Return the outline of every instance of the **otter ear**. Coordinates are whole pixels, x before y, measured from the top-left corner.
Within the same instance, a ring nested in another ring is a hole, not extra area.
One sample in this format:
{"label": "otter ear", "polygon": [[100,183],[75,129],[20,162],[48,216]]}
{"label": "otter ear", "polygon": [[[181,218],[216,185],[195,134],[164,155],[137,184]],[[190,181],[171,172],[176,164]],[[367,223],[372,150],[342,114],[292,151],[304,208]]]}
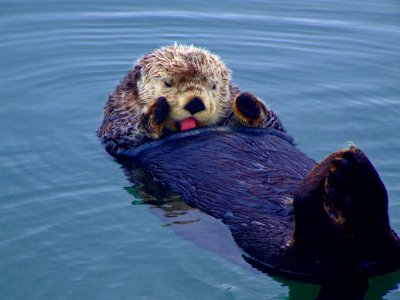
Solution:
{"label": "otter ear", "polygon": [[132,73],[133,77],[132,75],[133,78],[132,78],[135,83],[140,79],[141,75],[141,69],[143,68],[139,65],[135,65],[133,69],[133,75]]}
{"label": "otter ear", "polygon": [[137,65],[134,68],[127,73],[120,83],[119,88],[123,90],[130,90],[135,89],[133,90],[137,91],[137,82],[140,78],[141,74],[141,66]]}

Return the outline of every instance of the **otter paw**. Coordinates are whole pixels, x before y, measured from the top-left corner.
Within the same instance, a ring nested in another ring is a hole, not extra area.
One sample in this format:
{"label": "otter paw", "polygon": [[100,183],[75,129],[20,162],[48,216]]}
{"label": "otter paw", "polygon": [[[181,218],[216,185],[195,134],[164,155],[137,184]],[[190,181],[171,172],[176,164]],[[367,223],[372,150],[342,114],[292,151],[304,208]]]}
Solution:
{"label": "otter paw", "polygon": [[[333,160],[330,167],[329,174],[326,180],[325,189],[327,194],[331,200],[335,202],[339,202],[339,199],[343,200],[344,197],[349,194],[349,185],[353,176],[352,175],[352,171],[353,165],[351,160],[346,159],[342,154],[342,157],[338,157]],[[340,203],[335,203],[336,205]]]}
{"label": "otter paw", "polygon": [[327,178],[325,184],[326,201],[325,205],[331,209],[330,212],[335,211],[347,219],[351,219],[353,223],[357,219],[367,219],[372,215],[378,215],[380,211],[385,212],[387,199],[386,190],[375,169],[363,152],[356,147],[352,146],[349,150],[344,151],[332,160]]}
{"label": "otter paw", "polygon": [[159,97],[157,100],[155,105],[153,111],[154,122],[158,125],[159,125],[165,121],[168,115],[170,107],[165,97]]}
{"label": "otter paw", "polygon": [[142,122],[144,130],[147,136],[154,139],[159,138],[161,135],[167,118],[169,113],[170,107],[165,97],[159,97],[150,107],[147,113],[142,115]]}
{"label": "otter paw", "polygon": [[331,162],[328,176],[326,180],[326,191],[329,196],[334,199],[341,198],[352,195],[352,196],[361,194],[361,191],[367,190],[369,187],[369,183],[375,183],[379,184],[380,180],[379,178],[375,178],[376,171],[363,152],[354,146],[338,154]]}
{"label": "otter paw", "polygon": [[259,100],[253,95],[250,93],[246,92],[241,94],[236,98],[236,106],[240,113],[245,117],[253,120],[259,117],[261,111],[259,105]]}
{"label": "otter paw", "polygon": [[234,102],[233,107],[235,115],[242,123],[246,125],[250,125],[254,126],[262,122],[265,112],[263,109],[264,105],[259,99],[249,92],[245,92],[238,95]]}

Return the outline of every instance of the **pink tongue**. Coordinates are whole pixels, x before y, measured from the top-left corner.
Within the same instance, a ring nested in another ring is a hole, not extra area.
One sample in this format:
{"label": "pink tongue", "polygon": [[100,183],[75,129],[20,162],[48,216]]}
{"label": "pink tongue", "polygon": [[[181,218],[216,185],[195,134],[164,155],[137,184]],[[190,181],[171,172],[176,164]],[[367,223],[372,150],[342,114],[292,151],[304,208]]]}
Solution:
{"label": "pink tongue", "polygon": [[196,128],[196,119],[193,117],[188,117],[190,118],[183,119],[181,122],[181,131],[184,131],[189,130],[195,128]]}

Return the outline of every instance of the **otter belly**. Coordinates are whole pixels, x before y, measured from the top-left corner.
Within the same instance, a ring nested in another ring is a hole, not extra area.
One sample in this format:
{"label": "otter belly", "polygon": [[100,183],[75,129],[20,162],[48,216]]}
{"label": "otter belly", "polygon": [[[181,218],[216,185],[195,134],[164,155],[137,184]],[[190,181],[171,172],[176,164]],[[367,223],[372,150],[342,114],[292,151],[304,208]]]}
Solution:
{"label": "otter belly", "polygon": [[228,226],[236,242],[247,254],[249,258],[263,263],[267,269],[271,268],[275,273],[288,272],[293,274],[299,271],[287,266],[286,261],[281,262],[292,236],[294,224],[293,203],[293,195],[298,185],[306,176],[316,163],[294,147],[290,137],[280,132],[266,129],[256,129],[202,128],[180,133],[131,149],[122,154],[120,158],[135,163],[135,168],[142,168],[158,181],[174,192],[182,196],[187,203],[220,220]]}

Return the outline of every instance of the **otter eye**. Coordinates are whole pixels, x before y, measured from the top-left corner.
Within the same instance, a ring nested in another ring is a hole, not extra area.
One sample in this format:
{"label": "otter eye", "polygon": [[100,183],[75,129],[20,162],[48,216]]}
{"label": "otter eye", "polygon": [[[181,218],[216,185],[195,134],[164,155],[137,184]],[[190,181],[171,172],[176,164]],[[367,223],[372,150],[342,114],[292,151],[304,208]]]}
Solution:
{"label": "otter eye", "polygon": [[212,89],[215,90],[216,88],[216,84],[213,84]]}
{"label": "otter eye", "polygon": [[168,82],[164,81],[164,83],[165,87],[170,88],[172,87],[172,84]]}

